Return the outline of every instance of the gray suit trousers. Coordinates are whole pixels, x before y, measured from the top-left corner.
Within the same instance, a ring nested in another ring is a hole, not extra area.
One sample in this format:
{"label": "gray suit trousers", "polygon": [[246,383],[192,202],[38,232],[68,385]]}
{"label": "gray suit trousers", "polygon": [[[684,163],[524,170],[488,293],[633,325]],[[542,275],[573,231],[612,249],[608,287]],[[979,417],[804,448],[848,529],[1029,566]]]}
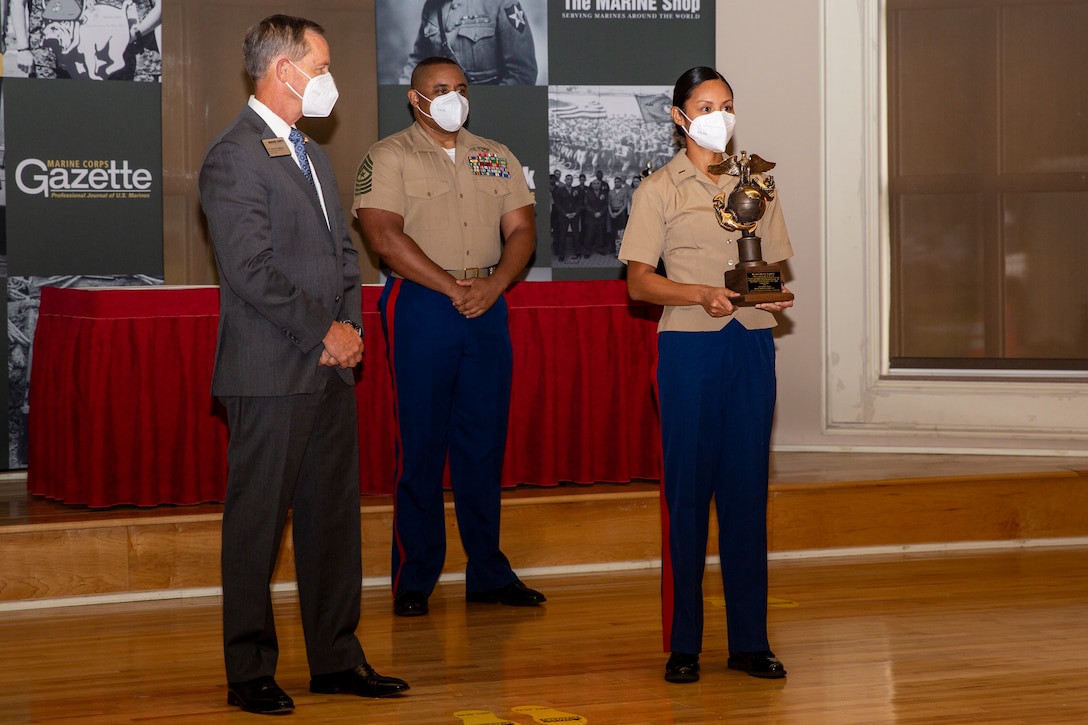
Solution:
{"label": "gray suit trousers", "polygon": [[221,396],[229,417],[228,478],[222,530],[223,632],[227,681],[240,682],[275,673],[278,653],[270,586],[287,514],[291,510],[295,559],[304,636],[311,676],[346,670],[366,661],[355,632],[360,618],[361,554],[357,417],[354,390],[340,379],[335,368],[325,368],[325,385],[315,393],[267,397]]}

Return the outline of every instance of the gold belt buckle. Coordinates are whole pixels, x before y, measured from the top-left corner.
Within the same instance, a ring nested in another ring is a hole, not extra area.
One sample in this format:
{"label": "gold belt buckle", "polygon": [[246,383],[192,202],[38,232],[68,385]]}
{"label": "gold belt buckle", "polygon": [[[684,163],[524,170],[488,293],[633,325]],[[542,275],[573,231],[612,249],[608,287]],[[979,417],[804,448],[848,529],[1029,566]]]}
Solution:
{"label": "gold belt buckle", "polygon": [[470,268],[464,268],[464,279],[480,278],[480,267],[472,267]]}

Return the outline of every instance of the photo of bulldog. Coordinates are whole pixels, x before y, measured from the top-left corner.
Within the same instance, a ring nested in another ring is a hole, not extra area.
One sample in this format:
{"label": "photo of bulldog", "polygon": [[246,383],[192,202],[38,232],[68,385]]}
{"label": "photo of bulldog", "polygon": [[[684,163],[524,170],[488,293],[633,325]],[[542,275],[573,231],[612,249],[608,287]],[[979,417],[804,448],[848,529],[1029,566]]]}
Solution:
{"label": "photo of bulldog", "polygon": [[124,55],[130,39],[130,29],[136,22],[135,4],[130,0],[125,0],[118,6],[88,0],[83,8],[79,8],[79,0],[50,0],[43,13],[42,47],[53,50],[58,74],[73,78],[105,80],[125,68],[126,62]]}
{"label": "photo of bulldog", "polygon": [[64,78],[99,80],[129,80],[159,82],[161,78],[161,0],[5,0],[0,0],[7,6],[3,24],[4,51],[3,56],[3,75],[15,77]]}

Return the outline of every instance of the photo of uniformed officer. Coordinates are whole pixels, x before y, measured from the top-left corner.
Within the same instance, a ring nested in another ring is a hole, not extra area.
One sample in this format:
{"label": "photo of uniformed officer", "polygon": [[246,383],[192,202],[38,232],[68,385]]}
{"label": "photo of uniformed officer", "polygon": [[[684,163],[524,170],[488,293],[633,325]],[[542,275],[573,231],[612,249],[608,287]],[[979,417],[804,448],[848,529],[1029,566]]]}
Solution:
{"label": "photo of uniformed officer", "polygon": [[469,85],[547,85],[547,0],[376,0],[378,72],[380,85],[408,85],[412,69],[423,58],[438,56],[451,58],[463,68]]}

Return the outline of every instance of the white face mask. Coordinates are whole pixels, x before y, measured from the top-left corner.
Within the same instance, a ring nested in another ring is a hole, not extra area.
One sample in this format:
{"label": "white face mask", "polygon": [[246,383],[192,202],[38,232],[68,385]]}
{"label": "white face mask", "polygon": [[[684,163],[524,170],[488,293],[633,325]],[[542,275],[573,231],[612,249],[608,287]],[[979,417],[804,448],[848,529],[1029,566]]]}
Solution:
{"label": "white face mask", "polygon": [[686,131],[687,135],[698,145],[708,150],[718,153],[724,153],[734,131],[736,120],[735,114],[726,111],[712,112],[699,116],[692,120],[680,109],[681,115],[691,123]]}
{"label": "white face mask", "polygon": [[326,117],[330,115],[339,95],[332,76],[329,72],[311,77],[295,64],[289,61],[301,73],[310,80],[301,96],[288,82],[288,86],[302,101],[302,114],[307,117]]}
{"label": "white face mask", "polygon": [[469,100],[458,92],[451,92],[438,96],[433,101],[417,91],[418,96],[431,103],[431,115],[419,109],[422,114],[433,119],[439,126],[448,132],[455,132],[459,130],[467,118],[469,111]]}

